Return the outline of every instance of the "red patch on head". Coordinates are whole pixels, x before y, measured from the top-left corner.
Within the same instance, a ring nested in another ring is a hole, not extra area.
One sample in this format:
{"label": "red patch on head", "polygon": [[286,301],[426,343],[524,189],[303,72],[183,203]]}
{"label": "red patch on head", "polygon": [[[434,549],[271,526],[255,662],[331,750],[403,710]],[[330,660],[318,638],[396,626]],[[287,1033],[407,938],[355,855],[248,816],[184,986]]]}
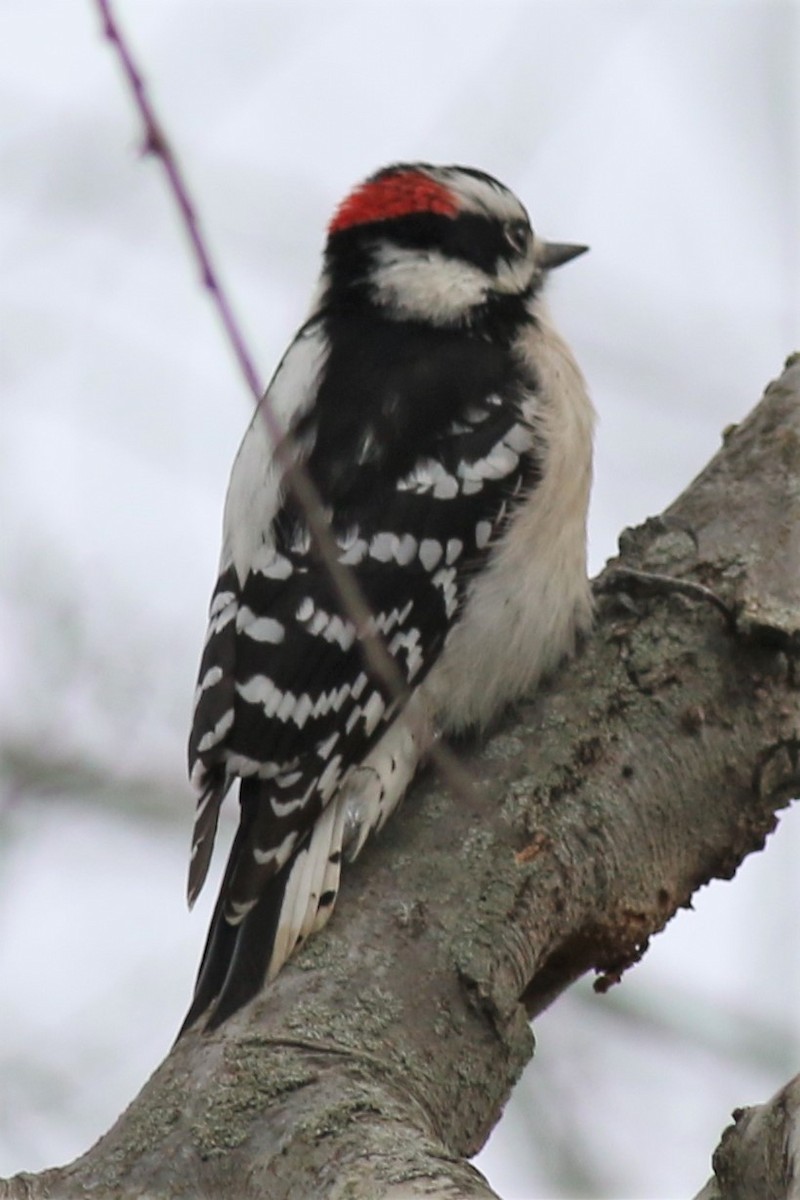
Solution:
{"label": "red patch on head", "polygon": [[332,235],[357,225],[389,219],[417,213],[432,213],[453,217],[458,211],[458,203],[453,193],[441,183],[418,171],[406,170],[387,174],[365,182],[354,190],[342,203],[333,216],[328,232]]}

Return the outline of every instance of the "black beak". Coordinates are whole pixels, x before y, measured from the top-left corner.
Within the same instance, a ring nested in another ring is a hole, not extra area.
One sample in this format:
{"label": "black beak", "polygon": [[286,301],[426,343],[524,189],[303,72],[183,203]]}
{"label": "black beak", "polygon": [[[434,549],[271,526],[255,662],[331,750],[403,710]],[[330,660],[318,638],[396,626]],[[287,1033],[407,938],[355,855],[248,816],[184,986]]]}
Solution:
{"label": "black beak", "polygon": [[588,251],[589,247],[585,245],[545,242],[540,245],[537,254],[537,265],[547,270],[557,267]]}

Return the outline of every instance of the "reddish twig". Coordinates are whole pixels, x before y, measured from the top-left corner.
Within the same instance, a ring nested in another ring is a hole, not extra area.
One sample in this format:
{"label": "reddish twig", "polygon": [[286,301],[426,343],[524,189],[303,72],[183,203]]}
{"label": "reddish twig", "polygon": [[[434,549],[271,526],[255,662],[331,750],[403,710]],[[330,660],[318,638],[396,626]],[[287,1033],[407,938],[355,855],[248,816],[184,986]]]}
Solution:
{"label": "reddish twig", "polygon": [[218,312],[236,359],[249,389],[258,403],[264,388],[211,258],[188,188],[174,153],[149,98],[142,75],[112,13],[110,0],[97,0],[103,23],[103,33],[114,46],[131,89],[145,128],[144,151],[160,160],[167,175],[170,188],[180,211],[199,268],[203,286],[207,289]]}

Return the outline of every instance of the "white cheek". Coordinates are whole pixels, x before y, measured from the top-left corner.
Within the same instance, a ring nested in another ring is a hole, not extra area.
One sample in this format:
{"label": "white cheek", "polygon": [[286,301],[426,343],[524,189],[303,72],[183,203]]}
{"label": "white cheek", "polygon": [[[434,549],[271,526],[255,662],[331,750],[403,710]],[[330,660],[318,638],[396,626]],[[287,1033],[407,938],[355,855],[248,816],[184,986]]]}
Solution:
{"label": "white cheek", "polygon": [[374,249],[371,276],[373,286],[372,295],[374,302],[403,316],[440,322],[456,319],[484,301],[492,283],[491,278],[474,265],[444,255],[437,251],[418,251],[379,243]]}

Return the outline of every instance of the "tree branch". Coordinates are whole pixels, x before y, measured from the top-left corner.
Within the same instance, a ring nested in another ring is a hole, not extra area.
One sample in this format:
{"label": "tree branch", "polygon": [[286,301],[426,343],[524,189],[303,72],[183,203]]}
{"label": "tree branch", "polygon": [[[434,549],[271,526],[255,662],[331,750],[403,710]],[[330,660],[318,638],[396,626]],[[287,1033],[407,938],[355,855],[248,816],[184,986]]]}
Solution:
{"label": "tree branch", "polygon": [[734,1123],[725,1130],[713,1157],[714,1175],[694,1200],[796,1200],[800,1183],[800,1074],[772,1097],[766,1104],[735,1110],[733,1114]]}
{"label": "tree branch", "polygon": [[334,918],[263,994],[211,1036],[193,1030],[183,1038],[109,1133],[72,1166],[9,1181],[0,1194],[13,1198],[100,1193],[122,1197],[233,1194],[242,1197],[488,1197],[493,1194],[464,1159],[481,1147],[533,1049],[528,1021],[587,969],[599,972],[598,989],[609,987],[644,953],[649,939],[710,878],[730,878],[745,855],[759,848],[776,823],[775,812],[800,790],[800,571],[800,360],[793,361],[701,475],[663,516],[625,534],[611,570],[662,574],[703,585],[722,602],[730,620],[701,592],[662,583],[641,597],[622,575],[600,601],[596,630],[579,658],[466,761],[476,783],[469,796],[450,797],[429,781],[414,791],[403,811],[346,875]]}

